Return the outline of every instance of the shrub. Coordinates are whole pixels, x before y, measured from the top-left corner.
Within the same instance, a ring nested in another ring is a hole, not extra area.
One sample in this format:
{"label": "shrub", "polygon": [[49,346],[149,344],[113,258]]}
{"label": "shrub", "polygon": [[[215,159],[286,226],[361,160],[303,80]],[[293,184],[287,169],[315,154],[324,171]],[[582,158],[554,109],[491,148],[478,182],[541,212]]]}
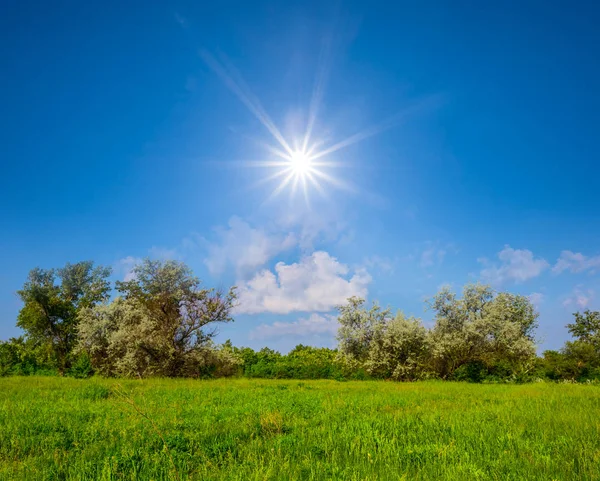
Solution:
{"label": "shrub", "polygon": [[92,365],[91,360],[88,354],[82,351],[77,357],[75,361],[72,366],[68,372],[69,376],[79,379],[84,379],[89,377],[93,375],[94,371]]}

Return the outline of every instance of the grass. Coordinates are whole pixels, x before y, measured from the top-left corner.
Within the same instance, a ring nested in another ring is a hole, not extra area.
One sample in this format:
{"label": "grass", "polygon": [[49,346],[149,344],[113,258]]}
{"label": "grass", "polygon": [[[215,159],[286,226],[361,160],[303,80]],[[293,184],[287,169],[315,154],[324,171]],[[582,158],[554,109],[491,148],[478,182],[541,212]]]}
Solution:
{"label": "grass", "polygon": [[600,389],[596,386],[544,384],[516,385],[478,385],[436,382],[411,383],[310,381],[224,380],[205,381],[173,380],[120,381],[96,379],[82,381],[71,379],[33,377],[25,378],[0,378],[0,479],[63,480],[168,480],[332,480],[600,480]]}

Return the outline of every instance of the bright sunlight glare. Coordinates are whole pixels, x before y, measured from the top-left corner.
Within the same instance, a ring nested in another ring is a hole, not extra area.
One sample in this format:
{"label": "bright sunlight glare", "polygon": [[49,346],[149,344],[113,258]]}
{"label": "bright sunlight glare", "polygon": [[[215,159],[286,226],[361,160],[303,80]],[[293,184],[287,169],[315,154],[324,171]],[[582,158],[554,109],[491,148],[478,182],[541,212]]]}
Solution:
{"label": "bright sunlight glare", "polygon": [[311,159],[305,152],[301,151],[296,151],[291,154],[290,161],[293,172],[297,175],[302,176],[311,171]]}
{"label": "bright sunlight glare", "polygon": [[321,183],[345,190],[355,191],[354,187],[341,179],[334,173],[327,173],[323,168],[339,166],[340,163],[326,159],[329,155],[390,128],[401,120],[412,108],[402,111],[386,120],[329,146],[324,145],[323,139],[311,142],[324,87],[327,66],[322,64],[318,73],[309,108],[308,122],[305,133],[297,138],[293,149],[263,107],[260,101],[251,91],[235,67],[225,58],[220,61],[215,58],[208,51],[202,50],[201,55],[205,62],[269,132],[278,145],[274,146],[262,140],[257,140],[258,144],[279,159],[273,158],[255,161],[245,161],[244,165],[273,168],[277,171],[257,183],[279,179],[279,183],[267,199],[271,199],[280,194],[285,188],[289,188],[292,195],[301,187],[306,203],[310,203],[308,189],[311,185],[321,196],[326,197],[325,190]]}

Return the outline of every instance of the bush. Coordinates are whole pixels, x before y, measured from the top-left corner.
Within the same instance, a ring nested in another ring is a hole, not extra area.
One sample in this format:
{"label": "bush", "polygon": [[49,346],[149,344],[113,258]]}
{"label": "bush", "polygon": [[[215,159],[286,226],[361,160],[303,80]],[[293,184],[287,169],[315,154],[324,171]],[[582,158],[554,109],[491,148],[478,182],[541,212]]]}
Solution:
{"label": "bush", "polygon": [[480,361],[475,361],[464,364],[454,371],[452,376],[452,380],[459,381],[465,381],[475,383],[481,383],[488,375],[488,371],[485,365]]}
{"label": "bush", "polygon": [[338,361],[336,350],[299,345],[285,355],[265,347],[259,351],[255,351],[250,348],[234,348],[233,352],[243,361],[242,373],[245,377],[256,378],[287,379],[337,379],[345,376],[342,366]]}
{"label": "bush", "polygon": [[43,346],[37,345],[21,337],[19,338],[13,338],[8,341],[0,341],[0,376],[17,375],[53,375],[57,372],[56,367],[51,360]]}
{"label": "bush", "polygon": [[91,360],[88,354],[82,351],[79,355],[68,372],[69,376],[79,379],[84,379],[89,377],[93,375],[94,371],[92,365]]}

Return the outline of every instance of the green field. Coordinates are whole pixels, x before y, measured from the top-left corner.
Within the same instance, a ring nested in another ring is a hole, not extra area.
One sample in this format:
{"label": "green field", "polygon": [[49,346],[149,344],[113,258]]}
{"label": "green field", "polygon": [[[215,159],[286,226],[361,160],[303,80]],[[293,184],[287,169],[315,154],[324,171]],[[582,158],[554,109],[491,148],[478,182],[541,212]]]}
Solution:
{"label": "green field", "polygon": [[41,480],[128,479],[215,479],[260,480],[272,479],[407,480],[485,479],[502,480],[600,480],[600,390],[597,386],[545,384],[515,385],[480,385],[440,382],[409,383],[312,381],[222,380],[208,381],[176,380],[123,381],[25,377],[0,379],[0,478]]}

